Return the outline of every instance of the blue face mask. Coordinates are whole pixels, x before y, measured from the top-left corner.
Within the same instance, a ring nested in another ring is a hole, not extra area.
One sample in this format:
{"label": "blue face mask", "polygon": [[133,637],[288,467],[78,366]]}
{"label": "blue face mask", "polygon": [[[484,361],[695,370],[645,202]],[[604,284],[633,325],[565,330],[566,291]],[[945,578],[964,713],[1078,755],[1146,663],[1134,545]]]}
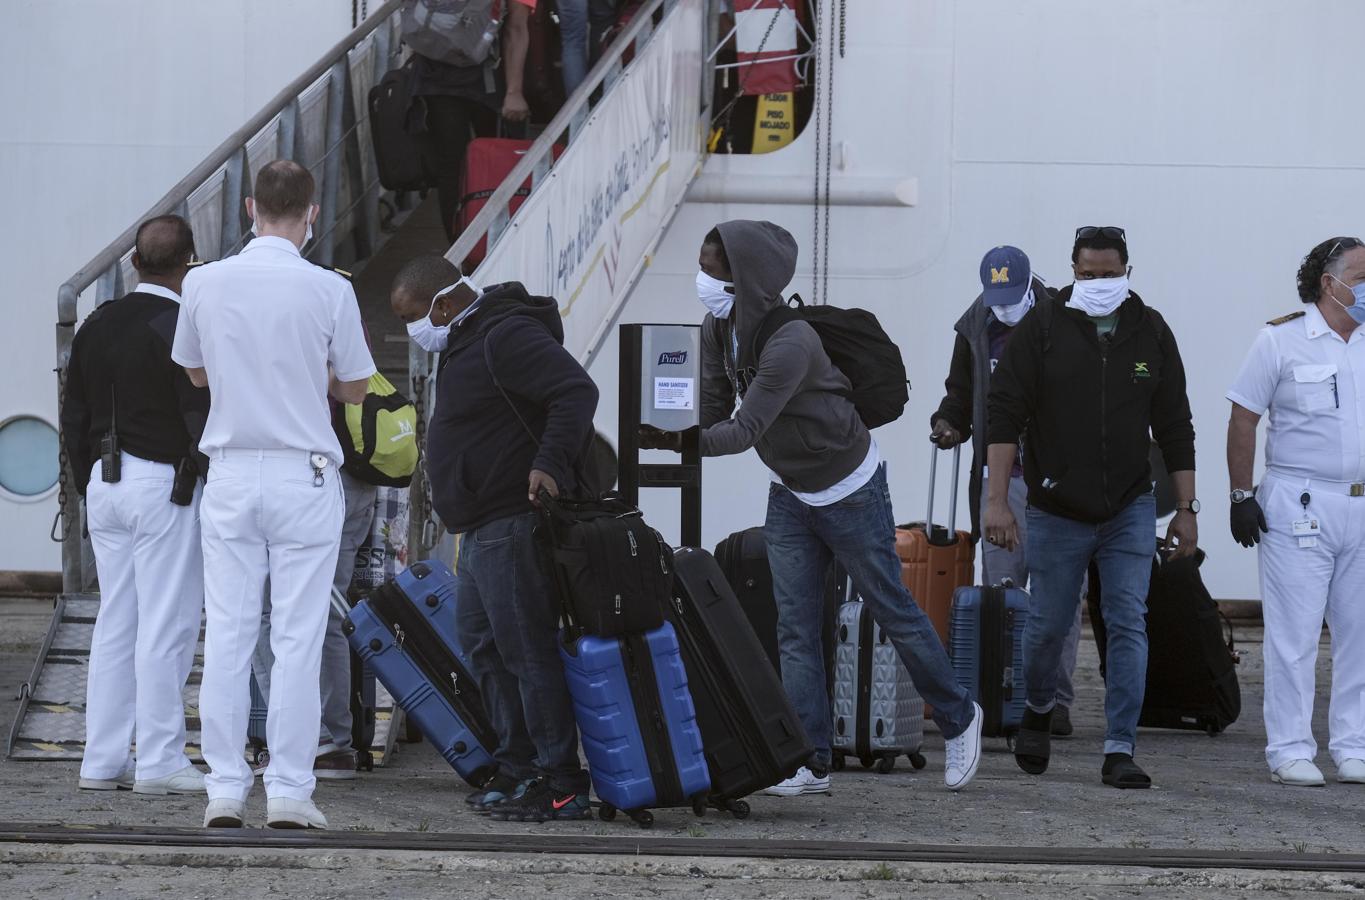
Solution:
{"label": "blue face mask", "polygon": [[1350,306],[1343,305],[1333,294],[1332,299],[1345,310],[1352,319],[1359,324],[1365,324],[1365,283],[1358,284],[1353,287],[1346,284],[1334,276],[1329,276],[1352,292],[1354,303]]}

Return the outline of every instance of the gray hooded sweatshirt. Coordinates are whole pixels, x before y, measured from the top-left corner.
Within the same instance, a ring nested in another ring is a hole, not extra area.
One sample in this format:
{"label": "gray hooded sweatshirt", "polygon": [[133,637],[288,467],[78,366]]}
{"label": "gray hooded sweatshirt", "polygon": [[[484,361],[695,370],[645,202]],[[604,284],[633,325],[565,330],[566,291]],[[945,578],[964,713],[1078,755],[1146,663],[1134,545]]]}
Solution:
{"label": "gray hooded sweatshirt", "polygon": [[[761,460],[793,491],[808,493],[823,491],[845,479],[861,465],[869,452],[871,437],[848,397],[850,382],[831,362],[814,330],[805,321],[791,321],[774,332],[755,361],[754,344],[763,317],[783,303],[782,293],[794,275],[798,249],[790,232],[770,222],[735,220],[717,226],[734,276],[735,304],[729,319],[721,320],[708,313],[703,323],[702,452],[706,457],[739,454],[754,446]],[[735,373],[745,373],[742,402],[735,412],[741,381]],[[734,329],[738,329],[738,364],[735,351]]]}

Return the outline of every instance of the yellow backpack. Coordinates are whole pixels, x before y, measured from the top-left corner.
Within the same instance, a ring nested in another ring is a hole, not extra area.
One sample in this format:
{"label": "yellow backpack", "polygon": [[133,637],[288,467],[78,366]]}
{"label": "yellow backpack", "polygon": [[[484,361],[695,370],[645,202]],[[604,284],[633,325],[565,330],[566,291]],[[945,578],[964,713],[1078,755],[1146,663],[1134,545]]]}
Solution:
{"label": "yellow backpack", "polygon": [[417,413],[414,405],[381,374],[375,373],[368,381],[366,396],[362,404],[346,404],[335,418],[334,425],[342,444],[345,460],[343,468],[354,477],[369,484],[396,487],[407,487],[417,466],[418,452],[416,431]]}

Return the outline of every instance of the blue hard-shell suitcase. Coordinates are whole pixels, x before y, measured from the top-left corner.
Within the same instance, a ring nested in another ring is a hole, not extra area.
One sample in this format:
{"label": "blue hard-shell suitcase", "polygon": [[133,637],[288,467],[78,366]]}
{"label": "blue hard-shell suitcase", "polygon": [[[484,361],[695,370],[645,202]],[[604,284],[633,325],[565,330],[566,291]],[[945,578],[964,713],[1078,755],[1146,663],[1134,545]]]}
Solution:
{"label": "blue hard-shell suitcase", "polygon": [[648,809],[691,804],[697,814],[704,812],[710,781],[700,733],[676,634],[671,624],[640,635],[606,638],[590,636],[561,640],[560,651],[595,792],[602,802],[602,817],[609,820],[619,808],[646,827],[653,821]]}
{"label": "blue hard-shell suitcase", "polygon": [[1030,604],[1029,593],[1017,588],[968,586],[956,589],[951,607],[949,649],[957,680],[981,706],[984,715],[983,736],[1011,738],[1018,731],[1025,707],[1024,658],[1023,642]]}
{"label": "blue hard-shell suitcase", "polygon": [[[476,680],[454,644],[453,614],[450,610],[454,576],[440,563],[420,563],[394,580],[375,590],[351,610],[343,627],[356,654],[369,666],[410,719],[453,768],[472,786],[481,787],[497,770],[492,754],[498,741],[479,694]],[[435,614],[443,610],[449,613],[450,631],[444,628],[445,617]],[[433,597],[438,601],[432,605],[426,601]]]}
{"label": "blue hard-shell suitcase", "polygon": [[445,563],[433,559],[415,563],[394,578],[393,583],[429,621],[438,634],[454,652],[464,659],[466,654],[456,632],[454,602],[457,577]]}

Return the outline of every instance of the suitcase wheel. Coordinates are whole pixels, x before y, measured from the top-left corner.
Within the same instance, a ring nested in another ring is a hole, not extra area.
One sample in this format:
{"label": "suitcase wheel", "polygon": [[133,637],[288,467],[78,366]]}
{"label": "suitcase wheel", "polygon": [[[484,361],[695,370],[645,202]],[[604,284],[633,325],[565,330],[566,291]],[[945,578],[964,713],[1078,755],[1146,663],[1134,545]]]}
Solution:
{"label": "suitcase wheel", "polygon": [[835,754],[831,759],[831,769],[834,771],[843,771],[845,767],[845,760],[843,754]]}
{"label": "suitcase wheel", "polygon": [[927,764],[927,761],[923,754],[919,752],[915,752],[907,755],[912,767],[916,770],[923,770]]}
{"label": "suitcase wheel", "polygon": [[598,813],[600,821],[609,822],[614,821],[617,815],[617,809],[610,804],[602,803],[599,809]]}
{"label": "suitcase wheel", "polygon": [[751,810],[750,806],[745,800],[738,800],[730,803],[728,808],[733,817],[738,820],[743,820],[749,817]]}
{"label": "suitcase wheel", "polygon": [[693,797],[691,803],[693,813],[697,818],[705,817],[707,806],[707,798],[703,795],[698,795]]}
{"label": "suitcase wheel", "polygon": [[647,810],[637,810],[633,811],[627,811],[627,815],[642,829],[651,829],[654,823],[654,818],[651,811]]}
{"label": "suitcase wheel", "polygon": [[883,756],[877,760],[875,768],[878,773],[883,774],[888,774],[894,770],[895,764],[895,756]]}
{"label": "suitcase wheel", "polygon": [[871,769],[877,760],[871,757],[860,757],[859,760],[864,769]]}

